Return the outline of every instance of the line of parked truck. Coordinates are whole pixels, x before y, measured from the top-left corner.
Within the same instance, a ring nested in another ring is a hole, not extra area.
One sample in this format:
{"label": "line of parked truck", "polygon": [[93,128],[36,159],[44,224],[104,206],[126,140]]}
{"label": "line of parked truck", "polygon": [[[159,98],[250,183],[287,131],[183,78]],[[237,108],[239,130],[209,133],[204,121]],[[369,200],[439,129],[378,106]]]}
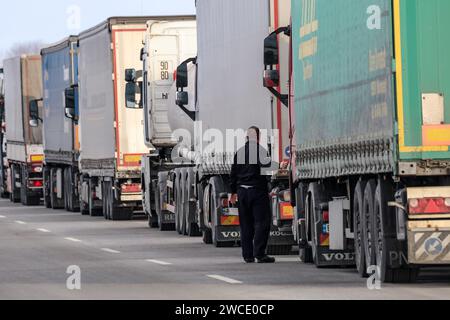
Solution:
{"label": "line of parked truck", "polygon": [[450,94],[449,50],[444,35],[450,26],[444,16],[450,12],[450,2],[443,0],[355,0],[336,1],[314,0],[196,0],[197,16],[131,17],[114,17],[95,27],[42,50],[41,56],[23,56],[4,61],[6,142],[2,172],[2,195],[8,194],[11,201],[31,205],[39,204],[42,198],[48,208],[70,210],[114,220],[126,220],[143,212],[148,218],[149,226],[191,236],[203,236],[203,241],[219,247],[237,244],[240,238],[238,211],[229,201],[228,177],[234,152],[245,142],[245,128],[255,125],[263,129],[262,141],[277,166],[267,173],[271,191],[273,224],[269,248],[270,254],[288,254],[294,246],[299,248],[301,261],[319,266],[355,266],[362,277],[372,270],[385,282],[412,282],[422,267],[450,265],[450,107],[445,98]]}

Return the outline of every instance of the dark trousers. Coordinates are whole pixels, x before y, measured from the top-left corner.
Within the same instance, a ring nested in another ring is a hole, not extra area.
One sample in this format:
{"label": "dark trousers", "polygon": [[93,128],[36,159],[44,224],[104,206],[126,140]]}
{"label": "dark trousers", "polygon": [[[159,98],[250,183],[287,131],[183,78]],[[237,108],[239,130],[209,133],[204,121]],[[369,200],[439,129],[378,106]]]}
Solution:
{"label": "dark trousers", "polygon": [[260,258],[265,256],[271,228],[271,220],[270,199],[267,191],[253,188],[251,189],[239,188],[238,193],[238,199],[241,233],[241,242],[244,259]]}

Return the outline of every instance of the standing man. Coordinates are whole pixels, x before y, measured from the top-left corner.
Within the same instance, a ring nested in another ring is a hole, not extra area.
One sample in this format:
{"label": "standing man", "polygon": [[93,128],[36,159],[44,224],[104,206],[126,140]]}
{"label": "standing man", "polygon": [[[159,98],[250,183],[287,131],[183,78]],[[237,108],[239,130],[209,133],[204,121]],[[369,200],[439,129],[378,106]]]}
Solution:
{"label": "standing man", "polygon": [[238,151],[235,155],[230,177],[230,184],[232,195],[231,202],[234,206],[238,201],[241,231],[241,241],[243,253],[243,257],[246,263],[255,263],[255,257],[258,263],[275,263],[275,258],[267,256],[266,251],[271,229],[271,219],[270,202],[267,178],[261,174],[262,167],[270,167],[271,161],[267,151],[260,145],[260,130],[256,127],[250,127],[247,133],[247,142],[245,146]]}

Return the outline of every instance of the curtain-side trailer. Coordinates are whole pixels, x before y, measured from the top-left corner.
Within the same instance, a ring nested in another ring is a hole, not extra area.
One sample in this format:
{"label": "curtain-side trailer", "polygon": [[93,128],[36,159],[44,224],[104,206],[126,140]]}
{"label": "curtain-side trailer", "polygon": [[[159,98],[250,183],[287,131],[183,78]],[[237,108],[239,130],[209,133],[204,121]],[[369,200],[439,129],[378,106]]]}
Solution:
{"label": "curtain-side trailer", "polygon": [[64,208],[70,211],[80,211],[79,198],[79,178],[78,159],[79,155],[78,126],[78,37],[72,36],[58,43],[41,50],[42,62],[43,86],[43,130],[44,164],[43,172],[44,180],[44,204],[47,208],[60,209]]}
{"label": "curtain-side trailer", "polygon": [[[291,53],[291,137],[292,151],[291,162],[293,199],[296,206],[296,225],[303,261],[322,266],[355,265],[362,276],[375,273],[378,279],[387,282],[413,281],[422,267],[450,265],[450,113],[447,98],[450,93],[449,61],[450,48],[444,44],[449,24],[445,16],[450,13],[450,2],[443,0],[396,0],[360,1],[292,0]],[[278,61],[268,54],[265,63],[271,70]],[[265,52],[269,52],[278,45],[268,37]],[[266,82],[277,78],[276,72],[266,72]]]}
{"label": "curtain-side trailer", "polygon": [[[42,139],[42,125],[38,124],[36,128],[30,124],[29,104],[43,96],[42,95],[41,56],[25,55],[4,61],[5,97],[6,141],[7,145],[8,181],[8,191],[10,195],[10,200],[14,202],[20,202],[25,205],[38,205],[42,197],[43,184],[42,173],[43,152]],[[42,106],[37,102],[34,109],[38,117],[42,117]]]}
{"label": "curtain-side trailer", "polygon": [[[288,139],[284,140],[279,134],[282,126],[287,124],[286,113],[260,84],[260,74],[263,63],[261,53],[263,46],[258,39],[263,39],[272,26],[271,13],[273,9],[270,1],[197,1],[197,22],[198,54],[195,60],[196,72],[195,78],[189,78],[186,63],[179,66],[177,73],[177,103],[195,123],[194,134],[191,138],[194,148],[190,149],[189,143],[178,149],[178,155],[192,164],[169,172],[167,179],[166,203],[174,210],[179,233],[188,233],[192,223],[196,222],[202,232],[205,243],[213,243],[217,246],[229,245],[240,242],[240,228],[237,208],[229,203],[229,189],[228,182],[231,164],[235,151],[245,143],[245,132],[252,124],[260,127],[263,133],[261,141],[270,152],[274,162],[280,162],[288,148]],[[278,194],[273,197],[274,221],[268,253],[285,253],[290,251],[293,243],[291,227],[292,219],[292,208],[289,203],[280,206]],[[274,193],[289,187],[288,179],[279,175],[278,166],[265,172],[269,181],[271,176]],[[185,91],[188,86],[195,88],[195,99],[192,110],[187,106],[190,90]],[[198,212],[195,219],[189,218],[192,206]]]}
{"label": "curtain-side trailer", "polygon": [[115,220],[131,219],[133,212],[141,208],[141,156],[148,152],[142,133],[144,129],[142,112],[126,108],[125,103],[125,69],[138,68],[141,63],[139,54],[146,29],[146,22],[153,17],[115,17],[79,34],[79,65],[80,151],[79,164],[81,176],[81,207],[86,206],[91,215],[104,215],[105,218]]}

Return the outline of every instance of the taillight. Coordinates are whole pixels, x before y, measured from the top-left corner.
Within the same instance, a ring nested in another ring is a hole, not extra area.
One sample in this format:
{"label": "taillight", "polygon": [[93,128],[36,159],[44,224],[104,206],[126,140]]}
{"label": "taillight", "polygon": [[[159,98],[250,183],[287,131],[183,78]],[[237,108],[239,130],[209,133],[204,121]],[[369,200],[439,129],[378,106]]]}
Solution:
{"label": "taillight", "polygon": [[450,213],[450,198],[425,198],[421,199],[411,199],[408,201],[409,209],[409,214],[441,214]]}
{"label": "taillight", "polygon": [[322,216],[323,214],[323,222],[329,222],[329,211],[323,211]]}
{"label": "taillight", "polygon": [[31,187],[38,188],[43,187],[43,181],[41,180],[32,180],[30,181],[29,182]]}
{"label": "taillight", "polygon": [[140,193],[141,191],[141,184],[123,184],[121,187],[122,194],[123,193]]}

